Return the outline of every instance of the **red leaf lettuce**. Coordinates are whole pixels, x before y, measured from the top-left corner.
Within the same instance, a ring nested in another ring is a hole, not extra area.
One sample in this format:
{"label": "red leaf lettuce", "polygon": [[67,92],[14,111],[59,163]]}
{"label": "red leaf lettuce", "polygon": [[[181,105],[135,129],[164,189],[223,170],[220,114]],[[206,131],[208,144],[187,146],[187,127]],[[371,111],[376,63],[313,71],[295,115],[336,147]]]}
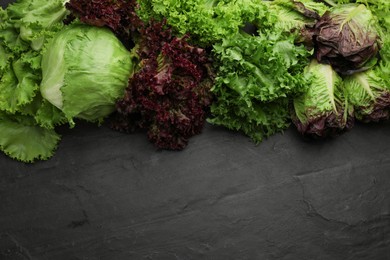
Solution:
{"label": "red leaf lettuce", "polygon": [[176,150],[183,149],[187,144],[190,137],[200,133],[204,124],[208,107],[212,99],[210,89],[213,83],[213,74],[211,68],[211,62],[205,50],[188,44],[186,40],[188,36],[180,38],[174,37],[170,29],[165,27],[165,22],[151,22],[149,26],[141,30],[141,37],[138,45],[135,49],[140,61],[140,69],[129,81],[128,87],[123,98],[117,102],[117,112],[112,123],[114,129],[128,132],[138,128],[147,130],[148,137],[158,148]]}

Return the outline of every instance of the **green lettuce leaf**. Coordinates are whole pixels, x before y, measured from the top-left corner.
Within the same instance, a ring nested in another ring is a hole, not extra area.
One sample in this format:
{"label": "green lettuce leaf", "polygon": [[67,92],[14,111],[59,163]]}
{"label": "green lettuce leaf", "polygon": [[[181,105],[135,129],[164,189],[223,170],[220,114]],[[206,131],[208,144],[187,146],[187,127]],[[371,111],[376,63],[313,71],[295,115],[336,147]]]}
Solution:
{"label": "green lettuce leaf", "polygon": [[[183,35],[190,32],[192,41],[202,46],[212,44],[237,33],[247,23],[263,17],[267,14],[267,6],[262,1],[256,0],[243,0],[239,1],[217,0],[190,0],[186,1],[168,0],[153,0],[149,1],[139,1],[140,7],[138,11],[139,16],[146,21],[153,19],[166,19],[168,24],[179,34]],[[269,24],[276,22],[270,20]]]}
{"label": "green lettuce leaf", "polygon": [[283,32],[279,34],[261,34],[257,36],[252,36],[245,33],[238,34],[234,37],[224,39],[222,43],[214,45],[214,56],[219,65],[215,85],[212,90],[216,97],[216,101],[211,106],[211,115],[209,122],[215,124],[222,125],[230,129],[242,131],[256,142],[260,142],[265,138],[288,127],[289,121],[288,105],[290,98],[304,92],[308,84],[308,79],[304,77],[303,72],[311,53],[302,46],[294,45],[295,38],[293,34],[287,37]]}
{"label": "green lettuce leaf", "polygon": [[43,160],[50,158],[53,154],[61,137],[52,129],[47,129],[36,125],[36,124],[33,118],[20,115],[8,115],[4,113],[0,113],[0,149],[6,154],[12,158],[24,162],[33,162],[38,159]]}
{"label": "green lettuce leaf", "polygon": [[61,25],[62,21],[68,13],[64,5],[67,1],[63,0],[51,0],[47,1],[39,0],[32,0],[28,1],[24,0],[19,0],[7,7],[8,20],[13,22],[15,28],[18,28],[20,39],[30,44],[30,47],[35,50],[41,49],[44,43],[46,34],[50,34],[62,27]]}
{"label": "green lettuce leaf", "polygon": [[39,0],[20,0],[11,4],[5,9],[0,9],[0,140],[0,150],[11,157],[24,162],[32,162],[39,159],[47,159],[52,156],[60,138],[54,129],[56,125],[65,123],[65,118],[62,112],[58,111],[54,106],[43,100],[39,90],[39,86],[42,79],[41,64],[41,54],[44,43],[53,36],[55,32],[59,30],[64,26],[61,21],[67,12],[62,1],[54,0],[47,1]]}
{"label": "green lettuce leaf", "polygon": [[285,38],[281,38],[275,35],[261,35],[254,37],[243,33],[231,38],[226,39],[220,44],[214,45],[214,54],[220,65],[217,80],[217,84],[229,86],[229,88],[234,90],[241,95],[250,99],[255,98],[260,101],[268,102],[281,97],[286,97],[292,94],[301,92],[305,89],[307,82],[302,72],[311,53],[302,46],[298,46],[294,45],[295,37]]}
{"label": "green lettuce leaf", "polygon": [[24,53],[18,58],[8,62],[2,72],[0,84],[0,110],[6,111],[10,113],[15,113],[23,106],[31,102],[39,89],[40,75],[40,71],[32,68],[31,63],[32,59],[37,58],[36,53],[30,52]]}
{"label": "green lettuce leaf", "polygon": [[211,107],[212,116],[207,121],[215,125],[223,126],[231,130],[238,131],[243,133],[252,139],[255,143],[259,143],[268,137],[278,132],[281,132],[290,126],[289,113],[289,99],[283,98],[266,103],[253,101],[249,103],[244,99],[241,99],[236,93],[222,89],[218,87],[214,89],[214,94],[218,95],[218,98]]}

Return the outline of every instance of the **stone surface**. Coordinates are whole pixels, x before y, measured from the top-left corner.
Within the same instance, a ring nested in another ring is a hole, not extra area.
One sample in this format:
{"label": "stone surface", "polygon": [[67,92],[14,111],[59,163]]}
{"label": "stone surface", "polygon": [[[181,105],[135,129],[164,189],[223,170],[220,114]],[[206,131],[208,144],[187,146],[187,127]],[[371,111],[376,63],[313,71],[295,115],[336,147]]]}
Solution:
{"label": "stone surface", "polygon": [[[203,133],[193,138],[187,148],[182,152],[158,151],[147,140],[143,133],[128,135],[80,122],[74,129],[60,128],[63,139],[54,157],[48,161],[26,164],[14,161],[0,154],[0,234],[9,236],[8,249],[23,248],[26,256],[35,259],[303,259],[390,259],[390,216],[389,212],[390,162],[390,123],[371,125],[357,125],[353,130],[336,138],[316,142],[304,140],[292,129],[272,137],[256,146],[247,137],[208,124]],[[4,259],[7,246],[0,245],[0,251]]]}

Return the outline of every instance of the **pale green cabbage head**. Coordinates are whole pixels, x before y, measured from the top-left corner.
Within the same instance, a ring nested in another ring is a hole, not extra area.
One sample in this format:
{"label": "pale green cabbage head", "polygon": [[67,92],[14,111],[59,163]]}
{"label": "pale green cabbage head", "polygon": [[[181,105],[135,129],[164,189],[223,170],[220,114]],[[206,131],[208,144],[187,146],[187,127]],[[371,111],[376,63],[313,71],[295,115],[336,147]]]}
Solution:
{"label": "pale green cabbage head", "polygon": [[42,80],[40,88],[42,96],[55,106],[64,112],[70,123],[74,117],[84,119],[90,121],[99,121],[111,113],[115,110],[115,103],[123,94],[129,78],[133,72],[133,64],[130,53],[110,30],[86,25],[77,24],[69,26],[55,35],[51,41],[47,45],[42,57]]}

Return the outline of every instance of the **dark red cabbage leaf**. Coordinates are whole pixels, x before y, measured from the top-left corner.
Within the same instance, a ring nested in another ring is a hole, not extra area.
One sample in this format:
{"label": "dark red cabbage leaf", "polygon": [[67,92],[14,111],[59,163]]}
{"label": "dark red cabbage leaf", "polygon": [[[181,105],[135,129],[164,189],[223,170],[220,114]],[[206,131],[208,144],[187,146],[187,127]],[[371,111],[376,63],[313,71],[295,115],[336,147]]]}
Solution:
{"label": "dark red cabbage leaf", "polygon": [[190,137],[200,133],[204,125],[208,108],[212,101],[210,89],[213,84],[213,74],[210,60],[205,50],[191,45],[186,40],[188,36],[178,38],[173,36],[171,29],[166,28],[165,22],[158,22],[152,21],[148,26],[140,30],[140,40],[136,48],[140,63],[140,68],[129,81],[124,97],[117,102],[117,112],[114,116],[111,125],[113,129],[129,132],[139,128],[147,130],[149,140],[161,149],[180,150],[186,147]]}

